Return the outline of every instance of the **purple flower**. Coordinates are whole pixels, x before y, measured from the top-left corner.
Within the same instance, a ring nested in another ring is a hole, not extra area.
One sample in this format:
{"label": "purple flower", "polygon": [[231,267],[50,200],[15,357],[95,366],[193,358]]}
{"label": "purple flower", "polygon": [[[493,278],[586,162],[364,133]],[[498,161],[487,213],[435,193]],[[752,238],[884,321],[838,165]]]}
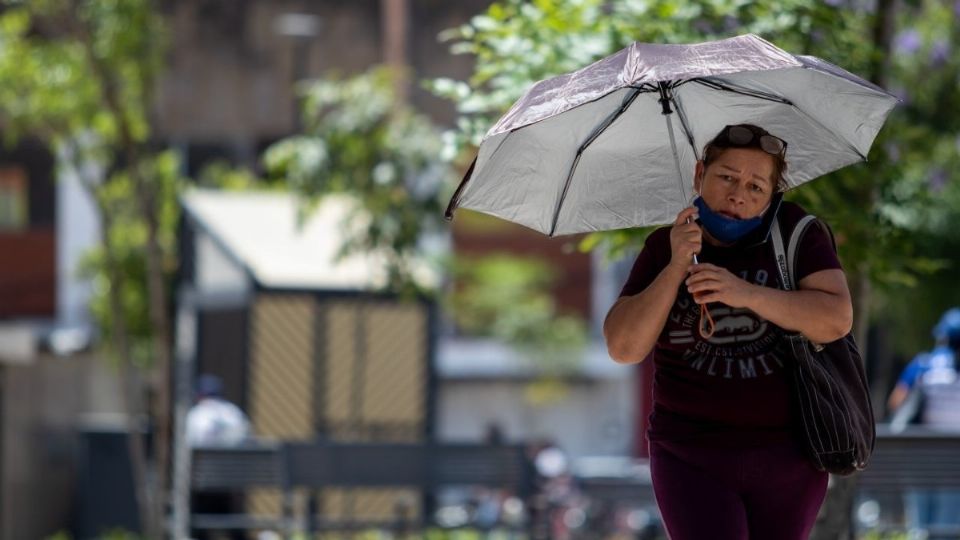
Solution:
{"label": "purple flower", "polygon": [[[843,5],[844,4],[844,0],[824,0],[824,3],[832,7],[839,7]],[[956,1],[960,2],[960,0]]]}
{"label": "purple flower", "polygon": [[903,54],[910,55],[916,52],[920,47],[922,43],[920,33],[912,29],[900,33],[895,37],[893,46],[895,51],[899,54]]}
{"label": "purple flower", "polygon": [[906,104],[910,103],[910,96],[906,89],[899,86],[890,88],[890,92],[899,99],[902,104]]}
{"label": "purple flower", "polygon": [[954,16],[956,17],[960,17],[960,0],[955,0],[954,5]]}
{"label": "purple flower", "polygon": [[945,170],[941,168],[937,168],[933,170],[928,178],[928,187],[932,192],[937,193],[941,192],[947,183],[948,176]]}
{"label": "purple flower", "polygon": [[726,15],[723,20],[723,26],[726,31],[732,31],[738,29],[741,25],[740,21],[735,17],[730,15]]}
{"label": "purple flower", "polygon": [[933,66],[939,67],[945,64],[949,56],[950,51],[947,41],[942,39],[936,41],[931,48],[930,53],[930,61]]}
{"label": "purple flower", "polygon": [[899,146],[894,143],[888,143],[885,147],[886,152],[890,161],[895,162],[899,161],[900,157],[900,151]]}
{"label": "purple flower", "polygon": [[710,34],[714,32],[712,25],[706,20],[702,19],[699,19],[694,22],[693,26],[696,31],[702,34]]}

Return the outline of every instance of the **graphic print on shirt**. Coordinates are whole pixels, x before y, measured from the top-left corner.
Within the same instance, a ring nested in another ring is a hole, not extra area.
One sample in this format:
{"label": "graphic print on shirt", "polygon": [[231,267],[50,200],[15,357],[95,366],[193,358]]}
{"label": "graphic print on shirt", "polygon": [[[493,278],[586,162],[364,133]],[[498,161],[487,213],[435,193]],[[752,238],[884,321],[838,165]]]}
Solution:
{"label": "graphic print on shirt", "polygon": [[[770,354],[778,336],[778,329],[748,309],[731,307],[721,304],[710,304],[709,311],[715,325],[714,332],[708,339],[701,336],[698,329],[700,321],[700,307],[684,288],[680,292],[669,317],[666,331],[669,345],[683,351],[682,356],[684,363],[702,374],[723,379],[754,379],[770,375],[783,367],[779,359]],[[752,281],[762,286],[766,283],[767,272],[759,270]],[[741,272],[741,277],[746,278],[748,272]]]}

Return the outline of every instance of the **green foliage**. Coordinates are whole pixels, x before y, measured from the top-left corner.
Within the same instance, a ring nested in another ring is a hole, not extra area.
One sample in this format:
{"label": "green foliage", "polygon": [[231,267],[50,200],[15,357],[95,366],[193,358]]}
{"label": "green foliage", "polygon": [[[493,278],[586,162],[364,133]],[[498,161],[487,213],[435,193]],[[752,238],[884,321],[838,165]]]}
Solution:
{"label": "green foliage", "polygon": [[[241,191],[255,188],[260,189],[264,188],[260,180],[253,172],[246,168],[236,167],[224,160],[215,160],[205,165],[200,171],[195,181],[197,186],[228,191]],[[278,190],[282,186],[276,186]]]}
{"label": "green foliage", "polygon": [[[164,58],[166,32],[162,17],[149,0],[39,0],[27,2],[6,2],[0,11],[0,117],[7,142],[24,135],[40,136],[55,148],[60,174],[73,174],[97,205],[103,231],[99,249],[84,261],[84,271],[95,279],[95,295],[91,307],[105,340],[105,349],[116,357],[123,384],[138,394],[144,387],[128,370],[131,365],[156,366],[160,374],[154,385],[158,414],[166,415],[169,395],[169,282],[175,266],[174,230],[177,219],[176,195],[181,183],[178,163],[173,154],[149,149],[152,95]],[[165,474],[147,474],[146,454],[131,455],[136,473],[145,537],[159,537],[167,492]],[[161,417],[153,435],[158,470],[165,471],[169,436]],[[132,418],[140,412],[135,398],[127,403]],[[154,488],[155,497],[146,496]]]}
{"label": "green foliage", "polygon": [[579,365],[587,339],[587,328],[581,317],[559,312],[550,289],[558,276],[543,260],[502,254],[479,257],[463,257],[452,262],[454,290],[446,299],[446,308],[460,329],[471,336],[493,338],[511,347],[536,369],[537,378],[527,388],[526,397],[532,404],[547,404],[565,396],[567,388],[562,379]]}
{"label": "green foliage", "polygon": [[549,290],[558,276],[543,260],[503,255],[493,255],[479,258],[464,257],[454,261],[452,268],[456,288],[448,300],[448,311],[462,330],[474,336],[495,338],[514,347],[549,372],[562,373],[577,365],[586,341],[585,323],[577,316],[560,313]]}
{"label": "green foliage", "polygon": [[[44,0],[35,2],[8,2],[0,15],[0,115],[8,142],[26,134],[40,135],[56,148],[61,172],[76,175],[97,202],[106,224],[106,245],[90,254],[83,263],[83,273],[94,280],[95,294],[91,308],[104,336],[109,338],[116,330],[111,322],[117,317],[122,318],[129,330],[135,362],[148,364],[152,329],[149,318],[147,251],[148,219],[156,220],[163,278],[169,281],[175,267],[175,225],[178,218],[176,196],[182,184],[179,162],[171,152],[152,153],[145,146],[150,137],[151,96],[162,65],[167,32],[161,16],[153,10],[150,0]],[[120,288],[124,313],[111,313],[107,293],[113,288]],[[120,267],[121,280],[109,277],[107,251]]]}
{"label": "green foliage", "polygon": [[[105,231],[112,256],[118,261],[124,279],[119,284],[109,279],[105,250],[101,246],[87,253],[80,266],[81,277],[93,279],[95,293],[90,306],[91,312],[108,342],[114,330],[111,320],[113,316],[108,295],[110,287],[120,287],[128,338],[131,342],[133,361],[142,367],[149,367],[152,356],[151,342],[153,331],[148,311],[147,266],[143,251],[147,235],[147,226],[144,215],[132,201],[136,198],[132,181],[127,171],[121,170],[110,176],[98,193],[101,207],[110,213],[110,228]],[[157,195],[160,242],[164,258],[162,264],[165,277],[170,281],[176,269],[176,225],[180,216],[180,209],[176,196],[183,187],[183,180],[179,175],[180,163],[176,152],[167,151],[141,162],[141,174],[154,188]]]}
{"label": "green foliage", "polygon": [[[735,0],[542,0],[536,1],[502,0],[466,24],[442,34],[454,53],[474,55],[477,64],[469,81],[438,79],[425,84],[436,94],[456,102],[459,115],[455,131],[445,135],[445,156],[471,156],[488,128],[537,80],[572,71],[621,49],[633,41],[668,43],[697,42],[753,32],[792,52],[821,57],[869,79],[887,62],[889,66],[888,88],[906,96],[905,103],[895,111],[873,147],[868,163],[849,167],[791,192],[788,196],[831,223],[836,231],[848,276],[864,272],[890,303],[904,295],[904,287],[935,283],[927,278],[933,273],[955,272],[960,255],[935,247],[946,243],[960,223],[960,111],[960,56],[955,53],[960,37],[952,3],[918,2],[897,12],[897,35],[892,56],[876,49],[871,38],[875,14],[860,3],[790,0],[773,4]],[[602,250],[612,259],[639,247],[648,230],[638,229],[588,235],[580,248]],[[945,291],[959,304],[955,286]],[[923,310],[940,309],[922,305]]]}
{"label": "green foliage", "polygon": [[[98,540],[143,540],[145,537],[125,529],[115,528],[101,534],[98,538]],[[46,540],[72,540],[72,535],[65,531],[60,531],[46,538]]]}
{"label": "green foliage", "polygon": [[450,180],[450,169],[439,160],[442,145],[439,133],[426,118],[399,102],[394,95],[392,73],[380,67],[350,79],[328,78],[304,86],[303,117],[304,133],[280,141],[267,150],[264,161],[271,179],[280,180],[304,199],[308,207],[325,195],[338,193],[354,195],[361,205],[347,220],[358,226],[345,229],[358,231],[345,239],[341,254],[375,251],[388,256],[388,290],[424,292],[415,278],[416,260],[422,257],[421,239],[439,226]]}
{"label": "green foliage", "polygon": [[[144,141],[148,136],[149,95],[161,64],[165,33],[162,19],[152,11],[148,0],[89,0],[81,2],[47,0],[38,2],[8,3],[0,17],[0,98],[6,137],[39,132],[58,144],[83,134],[109,145],[118,141],[122,130],[111,107],[123,110],[119,113],[131,127],[130,136],[137,141]],[[113,103],[106,103],[106,95],[113,96]]]}

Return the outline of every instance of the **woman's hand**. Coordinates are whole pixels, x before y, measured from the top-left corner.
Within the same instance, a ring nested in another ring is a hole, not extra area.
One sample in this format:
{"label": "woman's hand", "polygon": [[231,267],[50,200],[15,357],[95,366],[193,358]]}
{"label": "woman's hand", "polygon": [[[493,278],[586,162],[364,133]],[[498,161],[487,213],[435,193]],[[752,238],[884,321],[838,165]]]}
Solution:
{"label": "woman's hand", "polygon": [[685,282],[689,291],[693,296],[694,300],[699,304],[718,302],[731,307],[747,307],[751,294],[756,286],[734,275],[724,268],[708,263],[701,263],[690,267],[690,275]]}
{"label": "woman's hand", "polygon": [[697,217],[697,209],[693,207],[687,207],[679,213],[670,232],[671,252],[671,258],[670,265],[681,267],[685,270],[691,265],[693,256],[700,252],[702,244],[702,230],[694,221]]}

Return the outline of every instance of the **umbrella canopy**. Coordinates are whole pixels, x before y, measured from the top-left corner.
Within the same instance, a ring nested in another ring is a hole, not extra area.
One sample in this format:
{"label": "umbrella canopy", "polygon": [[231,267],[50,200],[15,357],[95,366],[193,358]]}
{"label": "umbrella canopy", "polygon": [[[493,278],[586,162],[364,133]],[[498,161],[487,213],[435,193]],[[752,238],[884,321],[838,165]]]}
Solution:
{"label": "umbrella canopy", "polygon": [[578,71],[536,83],[485,135],[475,160],[447,208],[448,219],[457,207],[469,208],[524,225],[550,236],[671,223],[690,199],[694,166],[704,145],[726,125],[748,123],[760,126],[788,142],[786,180],[790,188],[863,159],[897,99],[877,86],[816,57],[791,55],[753,34],[687,46],[637,43]]}

